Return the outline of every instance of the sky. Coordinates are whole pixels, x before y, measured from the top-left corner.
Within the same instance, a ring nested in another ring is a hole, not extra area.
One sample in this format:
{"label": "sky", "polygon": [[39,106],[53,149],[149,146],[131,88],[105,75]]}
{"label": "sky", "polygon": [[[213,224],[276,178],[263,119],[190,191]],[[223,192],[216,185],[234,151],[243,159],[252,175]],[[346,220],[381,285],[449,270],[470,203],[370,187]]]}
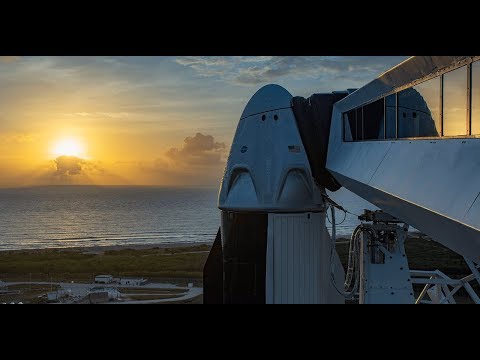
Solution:
{"label": "sky", "polygon": [[1,56],[0,62],[0,187],[79,184],[90,185],[218,186],[239,118],[250,97],[263,85],[275,83],[285,87],[292,95],[307,97],[314,93],[361,87],[408,57],[404,56],[262,56],[112,57],[41,57]]}

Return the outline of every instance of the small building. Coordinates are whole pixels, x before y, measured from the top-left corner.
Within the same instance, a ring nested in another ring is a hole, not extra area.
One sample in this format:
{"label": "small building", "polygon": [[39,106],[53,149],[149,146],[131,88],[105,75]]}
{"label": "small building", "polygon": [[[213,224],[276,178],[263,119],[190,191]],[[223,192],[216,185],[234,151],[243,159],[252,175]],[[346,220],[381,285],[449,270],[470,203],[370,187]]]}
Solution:
{"label": "small building", "polygon": [[108,300],[115,300],[121,297],[121,293],[116,288],[102,287],[94,287],[89,290],[89,295],[99,293],[103,293],[107,294]]}
{"label": "small building", "polygon": [[111,275],[98,275],[96,276],[95,277],[95,283],[102,283],[106,284],[114,282],[113,281],[113,276]]}
{"label": "small building", "polygon": [[70,289],[61,289],[56,291],[50,292],[47,293],[47,300],[50,301],[59,301],[63,299],[68,298],[72,296],[72,293]]}
{"label": "small building", "polygon": [[145,285],[147,283],[147,279],[141,278],[120,278],[120,285],[124,285],[137,286]]}
{"label": "small building", "polygon": [[48,292],[47,295],[47,300],[50,301],[56,301],[58,298],[58,294],[55,290],[55,292]]}

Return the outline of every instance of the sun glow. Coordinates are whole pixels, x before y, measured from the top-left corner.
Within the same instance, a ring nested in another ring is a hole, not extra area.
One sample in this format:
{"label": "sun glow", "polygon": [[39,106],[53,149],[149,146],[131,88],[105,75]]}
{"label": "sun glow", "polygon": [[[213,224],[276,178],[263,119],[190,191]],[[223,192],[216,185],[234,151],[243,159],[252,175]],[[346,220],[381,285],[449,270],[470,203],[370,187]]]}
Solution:
{"label": "sun glow", "polygon": [[53,144],[52,150],[52,154],[56,157],[63,156],[73,156],[77,157],[82,158],[86,157],[84,144],[80,141],[76,139],[70,138],[65,138],[60,140],[59,140]]}

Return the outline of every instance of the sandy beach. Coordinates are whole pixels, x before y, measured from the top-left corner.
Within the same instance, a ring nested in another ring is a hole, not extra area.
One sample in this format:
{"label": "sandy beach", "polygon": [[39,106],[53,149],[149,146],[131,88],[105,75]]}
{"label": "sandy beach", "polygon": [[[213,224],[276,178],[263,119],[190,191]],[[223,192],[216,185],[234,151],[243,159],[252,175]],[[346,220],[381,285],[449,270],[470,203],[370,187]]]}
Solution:
{"label": "sandy beach", "polygon": [[8,252],[8,253],[21,252],[28,252],[32,253],[35,252],[53,250],[61,252],[79,252],[85,254],[101,254],[107,251],[128,250],[126,249],[135,250],[164,249],[192,247],[204,245],[212,246],[213,242],[197,242],[176,242],[145,244],[127,244],[105,245],[99,245],[76,247],[53,247],[41,248],[19,249],[0,249],[0,254]]}
{"label": "sandy beach", "polygon": [[[121,244],[121,243],[114,245],[97,245],[78,247],[53,247],[45,248],[23,249],[0,249],[0,254],[3,252],[32,252],[46,250],[54,250],[66,252],[80,252],[86,254],[102,254],[106,251],[113,251],[130,249],[131,250],[167,249],[175,248],[196,247],[194,246],[206,245],[211,246],[214,241],[195,241],[187,242],[183,241],[181,242],[167,242],[159,243],[137,244]],[[427,235],[417,232],[408,232],[408,239],[420,239],[431,240]],[[350,237],[343,235],[337,236],[337,243],[340,244],[350,241]]]}
{"label": "sandy beach", "polygon": [[78,251],[84,254],[101,254],[107,251],[114,251],[130,249],[131,250],[139,250],[162,249],[182,248],[189,247],[193,247],[197,246],[206,245],[211,246],[214,242],[178,242],[176,243],[170,243],[148,244],[131,244],[127,245],[123,244],[103,246],[75,247],[70,247],[52,248],[61,251]]}

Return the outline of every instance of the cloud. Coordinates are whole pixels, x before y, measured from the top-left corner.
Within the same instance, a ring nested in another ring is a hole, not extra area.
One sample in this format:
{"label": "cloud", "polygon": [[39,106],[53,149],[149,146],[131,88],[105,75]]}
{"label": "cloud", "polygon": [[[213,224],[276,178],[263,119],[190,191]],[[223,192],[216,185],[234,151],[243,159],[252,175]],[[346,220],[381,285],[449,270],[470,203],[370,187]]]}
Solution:
{"label": "cloud", "polygon": [[103,167],[100,162],[96,162],[72,156],[61,156],[43,166],[43,170],[40,170],[36,181],[42,184],[57,185],[84,184],[93,184],[102,179],[105,175],[109,176]]}
{"label": "cloud", "polygon": [[170,148],[161,155],[154,159],[146,159],[139,161],[118,161],[112,164],[112,171],[122,174],[126,177],[130,174],[135,174],[137,180],[136,184],[147,185],[154,185],[159,184],[171,186],[217,186],[220,182],[226,161],[227,147],[223,142],[216,141],[212,135],[199,133],[186,137],[180,146]]}
{"label": "cloud", "polygon": [[39,162],[33,167],[25,167],[24,161],[22,157],[0,161],[0,186],[60,185],[155,185],[178,186],[216,186],[220,183],[228,152],[226,144],[216,140],[214,136],[199,132],[191,136],[187,136],[179,145],[165,149],[159,156],[146,157],[135,160],[128,158],[118,158],[110,162],[104,162],[72,156],[60,156],[53,160]]}
{"label": "cloud", "polygon": [[0,62],[7,63],[11,63],[20,60],[20,56],[0,56]]}
{"label": "cloud", "polygon": [[175,147],[169,149],[165,154],[167,158],[173,161],[175,166],[183,166],[187,165],[196,166],[214,166],[219,164],[225,151],[225,143],[215,142],[213,135],[204,135],[201,133],[196,133],[195,137],[188,137],[184,139],[184,144],[180,149]]}
{"label": "cloud", "polygon": [[114,119],[125,118],[129,116],[129,112],[90,112],[92,113],[86,112],[75,112],[77,113],[73,113],[73,115],[83,117],[101,118],[102,117],[110,118]]}
{"label": "cloud", "polygon": [[86,161],[80,158],[73,156],[61,156],[54,160],[56,167],[56,171],[55,175],[62,176],[72,176],[81,174],[83,165],[85,165]]}
{"label": "cloud", "polygon": [[221,66],[228,65],[229,61],[225,58],[219,57],[186,57],[184,58],[180,58],[176,59],[176,62],[180,64],[200,68],[205,65],[208,66],[216,66],[220,65]]}
{"label": "cloud", "polygon": [[291,77],[299,79],[303,77],[319,79],[341,77],[351,73],[360,74],[363,78],[367,79],[407,58],[402,56],[366,57],[359,56],[355,57],[290,56],[232,57],[200,57],[189,57],[177,58],[176,62],[181,65],[192,68],[201,77],[217,77],[222,80],[237,85],[253,85],[270,82],[282,78]]}
{"label": "cloud", "polygon": [[61,156],[51,161],[45,163],[37,170],[36,174],[28,177],[34,177],[35,184],[56,185],[80,185],[99,184],[122,185],[128,184],[147,185],[163,185],[176,186],[180,185],[195,186],[199,185],[204,186],[218,185],[220,181],[226,160],[227,150],[225,143],[218,141],[211,135],[198,132],[194,135],[184,138],[183,143],[178,146],[167,149],[159,157],[134,161],[120,158],[111,163],[107,163],[71,156]]}
{"label": "cloud", "polygon": [[[171,180],[182,186],[181,178],[188,178],[189,182],[216,182],[216,175],[221,172],[228,152],[220,141],[230,142],[245,104],[254,92],[253,87],[265,83],[275,82],[285,87],[294,95],[310,96],[313,92],[339,90],[364,84],[399,62],[405,57],[365,57],[249,56],[223,57],[214,56],[180,57],[63,57],[25,56],[0,58],[0,145],[4,145],[0,157],[23,158],[32,162],[47,150],[47,141],[53,140],[52,129],[74,129],[94,141],[101,141],[108,154],[101,166],[108,172],[114,167],[108,161],[138,161],[152,175],[145,176],[145,184],[164,184]],[[96,173],[91,160],[67,164],[50,161],[45,170],[52,179],[76,179]],[[137,165],[118,165],[117,173],[137,183],[137,171],[141,173]],[[104,175],[98,175],[99,183],[108,183]],[[130,144],[133,151],[124,151],[122,144]],[[199,136],[193,129],[202,129]],[[158,152],[165,142],[169,145]],[[30,134],[38,134],[33,140]]]}

